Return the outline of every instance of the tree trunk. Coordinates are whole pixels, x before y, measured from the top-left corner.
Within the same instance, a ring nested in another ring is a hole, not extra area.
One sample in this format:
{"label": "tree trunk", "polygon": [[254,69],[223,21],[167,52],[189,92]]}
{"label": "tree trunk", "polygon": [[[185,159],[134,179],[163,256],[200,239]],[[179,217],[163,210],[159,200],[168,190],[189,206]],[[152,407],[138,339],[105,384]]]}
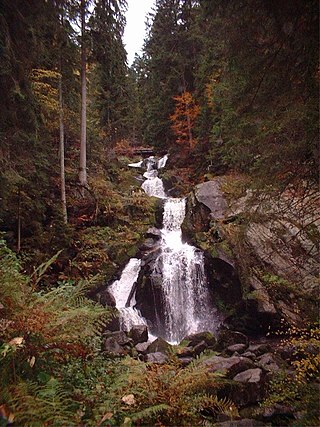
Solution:
{"label": "tree trunk", "polygon": [[86,85],[86,58],[85,35],[85,0],[81,0],[81,120],[80,143],[80,158],[79,179],[80,185],[86,187],[87,185],[86,154],[86,104],[87,100]]}
{"label": "tree trunk", "polygon": [[60,168],[61,190],[61,203],[63,220],[66,225],[68,220],[67,215],[66,194],[65,185],[65,164],[64,141],[64,124],[63,101],[62,82],[62,78],[61,61],[60,63],[59,87],[59,122],[60,138],[59,142],[60,160]]}
{"label": "tree trunk", "polygon": [[21,192],[19,188],[18,197],[18,218],[17,235],[17,253],[20,253],[21,247]]}

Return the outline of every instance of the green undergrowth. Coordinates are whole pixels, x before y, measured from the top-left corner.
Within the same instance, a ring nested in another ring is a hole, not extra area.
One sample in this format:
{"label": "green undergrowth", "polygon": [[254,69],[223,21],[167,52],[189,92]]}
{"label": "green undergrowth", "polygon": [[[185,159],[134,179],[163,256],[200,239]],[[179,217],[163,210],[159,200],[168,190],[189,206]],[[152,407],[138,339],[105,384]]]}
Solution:
{"label": "green undergrowth", "polygon": [[[101,331],[110,314],[107,309],[87,299],[85,293],[95,284],[85,281],[74,284],[67,282],[51,290],[41,291],[35,286],[31,278],[22,273],[17,257],[1,239],[0,246],[1,276],[5,279],[0,290],[1,313],[0,332],[0,373],[1,377],[0,392],[0,425],[39,426],[79,426],[120,426],[145,426],[160,422],[164,425],[202,425],[206,419],[214,420],[217,414],[237,415],[237,410],[231,401],[217,398],[221,377],[208,373],[201,361],[208,355],[201,356],[186,368],[182,368],[177,358],[172,354],[168,363],[164,365],[147,364],[131,358],[110,359],[101,352]],[[47,263],[38,270],[40,276],[51,263]]]}

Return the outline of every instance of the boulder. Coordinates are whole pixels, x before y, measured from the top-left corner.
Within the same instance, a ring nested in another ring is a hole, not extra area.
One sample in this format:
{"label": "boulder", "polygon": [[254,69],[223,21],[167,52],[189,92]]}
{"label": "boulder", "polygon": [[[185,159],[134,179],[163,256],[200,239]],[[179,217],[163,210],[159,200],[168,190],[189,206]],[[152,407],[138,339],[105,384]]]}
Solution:
{"label": "boulder", "polygon": [[147,350],[147,353],[157,353],[159,352],[165,354],[173,347],[170,344],[160,337],[157,338],[157,339],[150,344]]}
{"label": "boulder", "polygon": [[219,332],[218,339],[218,343],[217,343],[219,348],[224,349],[235,344],[245,344],[247,347],[249,341],[247,336],[245,334],[227,329],[223,329]]}
{"label": "boulder", "polygon": [[149,363],[165,364],[168,360],[168,356],[164,354],[161,352],[156,352],[152,353],[148,353],[145,357],[145,361]]}
{"label": "boulder", "polygon": [[241,372],[234,376],[233,379],[236,382],[241,383],[241,387],[240,390],[234,391],[231,398],[236,403],[242,406],[255,403],[263,399],[265,388],[265,376],[261,368],[252,368]]}
{"label": "boulder", "polygon": [[142,342],[144,343],[139,343],[135,345],[135,347],[138,353],[142,354],[146,354],[147,352],[148,346],[149,348],[149,343],[147,342]]}
{"label": "boulder", "polygon": [[191,357],[182,357],[180,358],[179,356],[179,362],[183,365],[181,366],[186,366],[190,364],[194,359]]}
{"label": "boulder", "polygon": [[191,347],[187,346],[189,347],[185,347],[179,348],[177,349],[177,353],[176,353],[178,358],[191,357],[194,355],[194,351],[193,347],[189,346]]}
{"label": "boulder", "polygon": [[127,345],[132,345],[132,340],[124,331],[120,331],[110,332],[106,331],[103,335],[106,339],[112,338],[114,340],[120,345],[122,346]]}
{"label": "boulder", "polygon": [[221,189],[222,179],[217,178],[214,180],[205,182],[200,184],[196,186],[195,191],[195,197],[198,202],[209,208],[210,212],[212,218],[217,219],[221,219],[225,217],[228,206],[225,195]]}
{"label": "boulder", "polygon": [[279,360],[276,356],[271,353],[265,353],[257,359],[256,364],[256,365],[264,370],[264,371],[274,373],[279,371],[280,369],[281,364],[283,364],[283,361]]}
{"label": "boulder", "polygon": [[214,348],[216,344],[216,339],[211,332],[200,332],[198,333],[192,334],[187,336],[183,339],[183,343],[184,341],[188,342],[188,346],[190,347],[194,347],[200,343],[204,341],[206,344],[208,348]]}
{"label": "boulder", "polygon": [[260,356],[265,353],[267,353],[271,351],[271,347],[269,344],[265,343],[259,343],[257,344],[250,344],[247,350],[250,352],[254,353],[256,356]]}
{"label": "boulder", "polygon": [[240,344],[235,344],[230,346],[226,348],[226,353],[230,355],[231,355],[236,352],[239,354],[242,354],[247,349],[247,345],[246,344],[238,343]]}
{"label": "boulder", "polygon": [[240,356],[225,357],[219,356],[214,356],[210,358],[203,361],[202,364],[206,366],[209,372],[213,372],[220,371],[226,373],[227,377],[232,378],[239,373],[246,370],[254,368],[254,364],[250,359]]}
{"label": "boulder", "polygon": [[106,306],[112,307],[116,307],[116,301],[114,297],[108,289],[108,287],[97,294],[97,300],[101,305]]}
{"label": "boulder", "polygon": [[193,348],[194,354],[196,356],[200,355],[203,351],[207,349],[208,347],[205,341],[202,341]]}
{"label": "boulder", "polygon": [[133,345],[134,345],[148,341],[148,330],[146,325],[134,325],[131,329],[128,335],[133,341]]}
{"label": "boulder", "polygon": [[105,338],[103,341],[102,350],[108,354],[108,355],[115,356],[119,356],[126,355],[128,352],[118,341],[116,336],[112,336]]}

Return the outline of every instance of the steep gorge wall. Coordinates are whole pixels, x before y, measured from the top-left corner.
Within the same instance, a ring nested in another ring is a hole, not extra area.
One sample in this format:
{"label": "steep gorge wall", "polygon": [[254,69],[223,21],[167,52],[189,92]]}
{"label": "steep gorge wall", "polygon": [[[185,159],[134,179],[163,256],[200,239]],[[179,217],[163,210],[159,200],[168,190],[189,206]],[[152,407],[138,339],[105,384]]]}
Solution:
{"label": "steep gorge wall", "polygon": [[223,176],[197,185],[188,198],[188,207],[183,229],[187,238],[206,252],[209,277],[218,306],[224,311],[231,326],[258,334],[277,329],[284,325],[302,325],[317,318],[319,287],[318,274],[319,270],[318,251],[320,218],[318,205],[319,195],[316,191],[307,190],[299,194],[291,192],[284,193],[277,197],[245,190],[245,184],[241,177]]}

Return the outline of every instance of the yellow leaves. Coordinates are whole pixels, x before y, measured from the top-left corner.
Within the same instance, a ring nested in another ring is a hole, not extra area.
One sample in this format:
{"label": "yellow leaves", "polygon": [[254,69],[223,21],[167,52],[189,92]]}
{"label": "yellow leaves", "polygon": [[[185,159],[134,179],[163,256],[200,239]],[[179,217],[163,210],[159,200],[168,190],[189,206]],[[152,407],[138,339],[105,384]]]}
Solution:
{"label": "yellow leaves", "polygon": [[33,91],[40,105],[44,119],[48,127],[50,125],[51,130],[58,127],[59,107],[58,82],[57,82],[60,74],[52,70],[42,69],[33,69],[31,73],[31,78]]}

